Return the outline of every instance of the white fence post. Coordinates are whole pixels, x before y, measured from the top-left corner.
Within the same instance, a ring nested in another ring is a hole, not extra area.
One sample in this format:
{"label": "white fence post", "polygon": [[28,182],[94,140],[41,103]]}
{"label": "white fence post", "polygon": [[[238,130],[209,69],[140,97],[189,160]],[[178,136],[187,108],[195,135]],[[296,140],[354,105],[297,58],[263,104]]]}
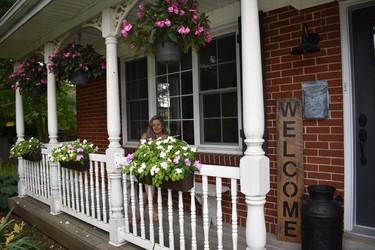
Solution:
{"label": "white fence post", "polygon": [[50,183],[51,189],[50,204],[50,208],[51,214],[55,215],[60,213],[61,212],[60,209],[61,200],[58,183],[58,164],[48,161],[50,168]]}
{"label": "white fence post", "polygon": [[25,193],[26,188],[25,177],[25,172],[24,161],[22,157],[19,157],[18,160],[18,178],[19,176],[18,185],[18,197],[25,197],[26,195],[26,191]]}
{"label": "white fence post", "polygon": [[110,186],[110,195],[111,193],[110,199],[111,207],[109,223],[110,224],[109,237],[109,243],[113,245],[118,246],[123,243],[119,234],[119,229],[124,227],[123,199],[122,194],[122,174],[120,169],[118,169],[113,172],[109,174]]}

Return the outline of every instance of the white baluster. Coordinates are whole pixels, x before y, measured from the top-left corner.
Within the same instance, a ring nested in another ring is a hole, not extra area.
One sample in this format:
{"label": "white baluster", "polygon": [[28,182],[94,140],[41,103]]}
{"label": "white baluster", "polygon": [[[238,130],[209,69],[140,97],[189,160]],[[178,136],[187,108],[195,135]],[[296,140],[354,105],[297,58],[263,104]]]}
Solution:
{"label": "white baluster", "polygon": [[179,201],[178,207],[179,215],[180,234],[180,249],[183,250],[185,249],[185,244],[184,227],[184,214],[183,207],[184,209],[183,202],[183,193],[180,191],[178,191]]}
{"label": "white baluster", "polygon": [[89,185],[88,176],[88,172],[85,172],[84,175],[84,190],[85,194],[86,215],[89,216],[90,216],[90,207],[89,196],[90,198],[89,193]]}
{"label": "white baluster", "polygon": [[168,189],[168,213],[169,231],[169,241],[170,249],[173,250],[174,248],[174,234],[173,229],[174,225],[173,216],[173,205],[172,194],[172,190]]}
{"label": "white baluster", "polygon": [[194,182],[194,187],[190,190],[191,196],[191,221],[192,239],[191,237],[192,243],[192,250],[196,250],[197,248],[197,244],[196,227],[196,211],[195,194],[195,184]]}
{"label": "white baluster", "polygon": [[81,207],[80,211],[83,215],[85,212],[84,195],[83,188],[83,178],[84,172],[80,172],[79,175],[79,183],[80,199],[80,203]]}
{"label": "white baluster", "polygon": [[123,181],[123,191],[124,209],[124,214],[125,228],[125,232],[128,233],[129,233],[129,220],[128,197],[128,188],[127,188],[129,184],[128,185],[127,176],[128,175],[124,174],[122,175]]}
{"label": "white baluster", "polygon": [[137,226],[136,215],[137,217],[136,210],[136,198],[135,191],[134,176],[132,175],[130,175],[131,189],[131,202],[132,216],[133,234],[135,236],[137,236]]}
{"label": "white baluster", "polygon": [[108,222],[107,213],[107,208],[106,210],[107,205],[106,200],[107,194],[106,196],[106,191],[105,186],[106,188],[105,179],[105,167],[103,162],[102,161],[100,165],[101,173],[101,181],[102,199],[102,208],[103,218],[103,222],[106,223]]}
{"label": "white baluster", "polygon": [[93,218],[97,217],[95,215],[95,197],[94,180],[94,170],[92,165],[90,165],[90,182],[90,195],[91,201],[90,199],[91,213],[91,217]]}
{"label": "white baluster", "polygon": [[232,234],[233,250],[237,250],[238,238],[238,227],[237,220],[238,222],[237,211],[237,180],[235,179],[231,179],[231,189],[232,207]]}
{"label": "white baluster", "polygon": [[66,191],[67,193],[66,188],[66,170],[65,168],[61,168],[62,173],[61,177],[62,181],[61,179],[62,185],[62,204],[65,206],[67,206],[67,198]]}
{"label": "white baluster", "polygon": [[42,186],[40,187],[42,187],[41,191],[42,193],[42,197],[46,198],[47,197],[46,188],[46,165],[44,159],[44,155],[42,155],[42,161],[40,162],[41,172],[41,180]]}
{"label": "white baluster", "polygon": [[[150,240],[151,242],[155,242],[154,226],[153,217],[153,198],[152,187],[151,185],[143,186],[148,189],[146,193],[147,193],[148,204],[149,220],[149,226]],[[143,198],[143,194],[141,195],[140,193],[140,197],[142,196]],[[140,191],[141,193],[141,190]],[[142,224],[141,225],[142,227]]]}
{"label": "white baluster", "polygon": [[211,211],[217,213],[217,231],[218,245],[218,249],[223,249],[223,231],[222,212],[222,203],[221,205],[222,197],[222,179],[219,177],[217,177],[216,180],[216,187],[217,211]]}
{"label": "white baluster", "polygon": [[73,174],[74,176],[73,170],[69,170],[69,175],[70,173],[69,177],[70,189],[71,199],[71,203],[70,207],[74,210],[75,210],[75,197],[74,182],[74,178]]}
{"label": "white baluster", "polygon": [[157,191],[158,195],[157,201],[158,211],[159,229],[159,242],[160,246],[164,246],[164,239],[163,224],[163,220],[162,203],[162,191],[160,187],[159,187]]}
{"label": "white baluster", "polygon": [[78,175],[80,174],[76,171],[73,171],[74,173],[75,193],[75,203],[76,201],[75,208],[78,212],[80,207],[79,188],[79,180]]}
{"label": "white baluster", "polygon": [[138,187],[139,187],[138,191],[139,205],[139,209],[141,221],[140,222],[141,238],[144,239],[145,239],[146,235],[145,230],[145,218],[144,214],[145,210],[144,203],[143,188],[147,188],[146,187],[142,185],[144,184],[139,183]]}
{"label": "white baluster", "polygon": [[66,175],[65,173],[66,189],[66,196],[67,200],[66,205],[67,207],[71,207],[70,202],[71,198],[70,193],[70,186],[69,175],[69,171],[67,168],[65,171]]}
{"label": "white baluster", "polygon": [[208,177],[206,176],[202,176],[202,186],[203,210],[203,219],[204,239],[204,248],[205,250],[209,250],[209,224],[208,205]]}
{"label": "white baluster", "polygon": [[100,197],[99,180],[99,175],[98,162],[94,162],[95,168],[95,187],[96,203],[97,217],[95,217],[99,220],[101,220],[100,202]]}

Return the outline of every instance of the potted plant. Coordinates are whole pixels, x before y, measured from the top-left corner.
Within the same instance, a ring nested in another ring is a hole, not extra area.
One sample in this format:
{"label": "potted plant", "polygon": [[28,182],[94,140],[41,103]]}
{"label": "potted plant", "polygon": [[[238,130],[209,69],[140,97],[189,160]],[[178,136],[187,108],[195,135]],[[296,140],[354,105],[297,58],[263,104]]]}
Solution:
{"label": "potted plant", "polygon": [[27,94],[34,96],[39,96],[46,92],[47,86],[47,72],[45,63],[41,62],[36,56],[33,56],[27,59],[26,59],[24,63],[18,65],[16,72],[10,74],[8,78],[9,78],[11,84],[11,88],[15,90],[15,89],[19,88],[22,95]]}
{"label": "potted plant", "polygon": [[54,147],[51,151],[50,160],[51,162],[60,163],[61,166],[70,169],[81,171],[89,170],[89,154],[94,153],[98,151],[98,147],[93,144],[85,139],[83,142],[75,141],[73,142],[63,143],[58,146]]}
{"label": "potted plant", "polygon": [[[88,45],[84,46],[78,43],[72,42],[62,47],[52,54],[49,57],[52,63],[49,67],[49,70],[54,73],[57,81],[71,81],[77,85],[89,83],[90,78],[98,78],[105,72],[106,66],[104,58],[98,53],[94,49],[93,45]],[[82,78],[77,78],[79,76]]]}
{"label": "potted plant", "polygon": [[[158,0],[154,1],[148,1],[138,6],[137,20],[132,24],[123,19],[123,27],[121,31],[122,35],[126,38],[125,41],[130,44],[130,48],[139,52],[156,54],[157,60],[161,63],[175,63],[179,61],[181,57],[181,50],[186,54],[192,48],[198,51],[201,46],[205,46],[206,43],[210,43],[212,39],[209,29],[209,23],[208,18],[205,13],[199,14],[197,7],[198,4],[196,0]],[[175,59],[171,57],[171,53],[167,52],[157,53],[164,49],[170,48],[179,51],[179,57]]]}
{"label": "potted plant", "polygon": [[22,157],[26,160],[33,161],[39,161],[42,159],[41,152],[41,145],[42,145],[38,139],[33,137],[32,137],[28,140],[23,140],[18,142],[11,148],[10,153],[10,158],[21,157]]}
{"label": "potted plant", "polygon": [[126,158],[126,163],[124,167],[124,173],[130,173],[136,176],[139,182],[159,187],[159,186],[180,191],[186,191],[193,187],[194,172],[197,172],[201,169],[202,165],[199,160],[195,160],[195,149],[190,148],[187,143],[171,136],[169,136],[163,140],[162,138],[154,140],[142,140],[140,145],[134,154],[129,154]]}

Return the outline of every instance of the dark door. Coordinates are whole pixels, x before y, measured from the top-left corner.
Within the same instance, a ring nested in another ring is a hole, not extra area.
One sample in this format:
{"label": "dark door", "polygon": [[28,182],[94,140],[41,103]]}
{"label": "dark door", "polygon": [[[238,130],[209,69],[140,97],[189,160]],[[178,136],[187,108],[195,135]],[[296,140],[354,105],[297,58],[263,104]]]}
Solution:
{"label": "dark door", "polygon": [[355,147],[356,151],[355,160],[356,164],[355,168],[356,174],[356,225],[375,228],[375,40],[375,6],[352,10],[352,42],[353,46],[352,55],[354,65],[353,80],[354,78],[355,108]]}

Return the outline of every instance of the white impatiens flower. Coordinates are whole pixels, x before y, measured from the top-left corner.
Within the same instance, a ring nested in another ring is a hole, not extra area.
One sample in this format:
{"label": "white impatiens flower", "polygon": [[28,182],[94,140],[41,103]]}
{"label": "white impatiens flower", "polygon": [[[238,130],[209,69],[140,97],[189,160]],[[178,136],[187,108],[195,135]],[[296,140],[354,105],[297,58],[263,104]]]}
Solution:
{"label": "white impatiens flower", "polygon": [[162,168],[166,170],[168,167],[168,166],[167,162],[163,162],[160,164]]}
{"label": "white impatiens flower", "polygon": [[179,168],[175,170],[177,171],[176,172],[179,174],[180,174],[184,171],[183,170]]}
{"label": "white impatiens flower", "polygon": [[157,143],[155,144],[159,146],[162,142],[159,140],[158,140],[155,142]]}
{"label": "white impatiens flower", "polygon": [[183,150],[185,151],[189,149],[185,146],[183,146],[182,149]]}
{"label": "white impatiens flower", "polygon": [[156,167],[158,166],[153,166],[150,171],[151,175],[153,176],[158,172],[159,172],[160,169]]}
{"label": "white impatiens flower", "polygon": [[165,158],[166,154],[163,150],[160,154],[161,159],[162,158]]}
{"label": "white impatiens flower", "polygon": [[169,152],[173,149],[173,145],[168,145],[167,152]]}
{"label": "white impatiens flower", "polygon": [[87,142],[87,140],[85,138],[83,141],[83,144],[86,144]]}
{"label": "white impatiens flower", "polygon": [[164,147],[160,145],[156,147],[158,148],[156,149],[162,150],[163,148]]}
{"label": "white impatiens flower", "polygon": [[195,153],[196,152],[196,148],[191,148],[191,151]]}
{"label": "white impatiens flower", "polygon": [[180,151],[179,150],[175,152],[175,155],[180,155]]}

